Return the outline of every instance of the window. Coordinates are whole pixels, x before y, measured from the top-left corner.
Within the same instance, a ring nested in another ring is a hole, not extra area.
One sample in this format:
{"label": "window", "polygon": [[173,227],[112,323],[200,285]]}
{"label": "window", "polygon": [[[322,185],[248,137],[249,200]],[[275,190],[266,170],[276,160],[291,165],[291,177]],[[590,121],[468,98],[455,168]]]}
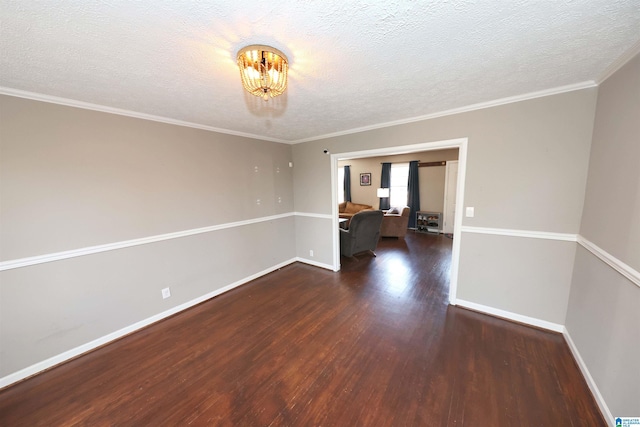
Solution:
{"label": "window", "polygon": [[344,186],[344,167],[339,167],[338,170],[338,199],[339,203],[343,202],[345,201]]}
{"label": "window", "polygon": [[396,164],[392,164],[390,178],[390,205],[393,207],[401,207],[407,205],[407,191],[409,171],[409,163],[400,163]]}

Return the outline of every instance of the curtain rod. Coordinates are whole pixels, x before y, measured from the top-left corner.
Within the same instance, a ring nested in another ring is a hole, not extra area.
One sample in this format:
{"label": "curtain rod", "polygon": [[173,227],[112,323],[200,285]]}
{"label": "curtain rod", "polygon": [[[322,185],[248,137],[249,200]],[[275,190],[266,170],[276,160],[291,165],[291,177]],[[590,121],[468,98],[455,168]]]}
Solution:
{"label": "curtain rod", "polygon": [[[396,165],[398,163],[408,163],[411,161],[403,161],[401,162],[396,162],[395,161]],[[380,164],[389,163],[393,164],[395,162],[385,162],[380,162]],[[412,160],[415,161],[420,162],[420,160]]]}
{"label": "curtain rod", "polygon": [[418,167],[422,167],[441,166],[446,165],[446,161],[436,161],[434,162],[428,162],[420,163],[419,162]]}
{"label": "curtain rod", "polygon": [[[441,166],[446,165],[446,162],[448,161],[442,161],[426,162],[422,162],[418,160],[418,167],[422,167]],[[380,164],[388,163],[392,163],[390,162],[381,162]],[[404,163],[406,162],[401,162]]]}

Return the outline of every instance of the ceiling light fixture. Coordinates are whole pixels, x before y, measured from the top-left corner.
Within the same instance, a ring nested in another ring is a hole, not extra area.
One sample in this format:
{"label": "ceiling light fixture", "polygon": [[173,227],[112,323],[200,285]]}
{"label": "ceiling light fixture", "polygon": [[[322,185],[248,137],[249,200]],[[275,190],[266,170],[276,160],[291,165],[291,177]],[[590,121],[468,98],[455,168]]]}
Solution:
{"label": "ceiling light fixture", "polygon": [[252,45],[241,49],[237,55],[237,62],[240,72],[243,86],[250,93],[256,96],[261,97],[266,101],[271,98],[281,95],[286,90],[287,82],[288,60],[284,54],[278,50],[272,47],[261,45]]}

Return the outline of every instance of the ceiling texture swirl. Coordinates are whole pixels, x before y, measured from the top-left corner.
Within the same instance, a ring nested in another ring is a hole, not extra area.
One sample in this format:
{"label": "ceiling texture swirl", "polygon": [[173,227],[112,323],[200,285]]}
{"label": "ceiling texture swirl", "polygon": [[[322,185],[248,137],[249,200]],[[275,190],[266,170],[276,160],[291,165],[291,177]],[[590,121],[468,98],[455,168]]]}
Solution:
{"label": "ceiling texture swirl", "polygon": [[[640,47],[640,0],[497,0],[365,1],[321,0],[264,2],[256,0],[214,1],[163,0],[145,1],[0,1],[0,93],[31,97],[172,122],[275,141],[293,143],[326,136],[409,121],[492,102],[595,85],[618,59]],[[281,50],[290,60],[288,88],[284,94],[267,102],[244,91],[236,64],[236,52],[249,44],[266,44]]]}

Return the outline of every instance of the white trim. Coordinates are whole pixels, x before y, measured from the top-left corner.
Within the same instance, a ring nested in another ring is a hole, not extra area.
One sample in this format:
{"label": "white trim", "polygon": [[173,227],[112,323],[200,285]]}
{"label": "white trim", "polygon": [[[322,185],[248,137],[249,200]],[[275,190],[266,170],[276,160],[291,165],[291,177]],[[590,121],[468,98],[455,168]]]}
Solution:
{"label": "white trim", "polygon": [[339,206],[338,195],[338,190],[337,190],[339,183],[337,182],[338,176],[338,162],[339,158],[338,155],[332,154],[330,156],[330,172],[331,194],[332,222],[333,237],[332,240],[332,254],[333,270],[338,272],[341,268],[340,257],[340,238],[338,206]]}
{"label": "white trim", "polygon": [[440,232],[443,234],[447,234],[454,230],[453,223],[452,225],[451,220],[453,220],[455,224],[455,209],[453,210],[454,218],[450,218],[451,212],[449,200],[450,196],[450,191],[449,187],[451,178],[451,169],[453,164],[457,165],[456,166],[456,192],[457,190],[457,168],[459,164],[458,160],[453,160],[449,161],[446,161],[445,170],[444,197],[443,203],[442,224],[442,229]]}
{"label": "white trim", "polygon": [[463,226],[461,231],[470,233],[496,235],[542,239],[562,241],[577,242],[577,234],[561,233],[525,230],[509,229],[482,227]]}
{"label": "white trim", "polygon": [[584,237],[577,234],[548,232],[524,230],[463,226],[461,231],[470,233],[507,236],[527,238],[546,239],[560,241],[576,242],[619,273],[636,285],[640,287],[640,272],[609,253]]}
{"label": "white trim", "polygon": [[242,132],[190,122],[128,110],[96,104],[65,98],[15,89],[6,87],[0,87],[0,94],[61,105],[113,114],[145,120],[198,129],[214,132],[278,143],[291,144],[290,141],[254,134]]}
{"label": "white trim", "polygon": [[455,305],[457,302],[457,291],[459,271],[459,261],[462,236],[462,232],[463,212],[466,176],[467,153],[468,139],[460,140],[458,156],[458,172],[456,194],[456,206],[459,207],[454,214],[454,227],[452,247],[452,263],[451,267],[449,295],[450,303]]}
{"label": "white trim", "polygon": [[[67,106],[163,123],[249,138],[287,144],[296,144],[384,128],[473,111],[562,93],[589,88],[598,86],[595,81],[586,81],[579,83],[538,91],[466,106],[411,118],[382,123],[316,136],[295,140],[287,140],[231,130],[149,114],[54,96],[5,87],[0,87],[0,94]],[[605,74],[599,81],[603,80],[609,75]],[[625,57],[625,63],[630,59]],[[616,72],[615,68],[611,73]]]}
{"label": "white trim", "polygon": [[[60,97],[5,87],[0,87],[0,94],[95,111],[186,127],[243,137],[285,144],[296,144],[324,139],[417,122],[442,117],[474,111],[542,97],[595,87],[599,84],[595,81],[590,80],[582,82],[489,101],[410,118],[387,122],[321,135],[295,140],[289,140],[242,132],[185,121],[86,102]],[[628,53],[612,64],[598,81],[602,81],[631,59]],[[629,52],[634,52],[635,46]]]}
{"label": "white trim", "polygon": [[640,287],[640,272],[623,262],[606,251],[579,234],[577,242],[583,247],[605,263],[629,280],[636,285]]}
{"label": "white trim", "polygon": [[564,325],[558,324],[535,318],[507,311],[484,305],[471,302],[465,300],[457,299],[457,305],[497,317],[506,319],[532,326],[556,332],[562,333],[564,330]]}
{"label": "white trim", "polygon": [[591,375],[588,368],[570,335],[569,331],[564,327],[562,332],[571,352],[579,367],[598,405],[601,412],[611,426],[615,425],[614,418],[605,401],[595,381]]}
{"label": "white trim", "polygon": [[295,257],[259,272],[239,280],[226,286],[152,316],[99,338],[47,359],[8,375],[0,379],[0,389],[41,372],[76,357],[109,343],[126,335],[130,334],[159,321],[228,291],[295,262]]}
{"label": "white trim", "polygon": [[338,271],[332,265],[328,264],[322,263],[304,258],[300,257],[296,257],[295,260],[296,261],[307,264],[317,267],[333,271]]}
{"label": "white trim", "polygon": [[344,160],[392,155],[409,154],[418,152],[422,152],[453,148],[458,148],[467,141],[467,138],[459,138],[455,139],[399,146],[392,146],[381,148],[350,152],[343,152],[335,154],[331,154],[332,158],[334,156],[339,160]]}
{"label": "white trim", "polygon": [[129,240],[59,252],[0,262],[0,271],[18,268],[87,255],[157,242],[200,234],[231,228],[259,223],[294,216],[293,212],[287,213],[222,224],[170,233]]}
{"label": "white trim", "polygon": [[295,212],[293,213],[297,216],[308,217],[326,219],[333,219],[333,215],[329,214],[310,213],[306,212]]}
{"label": "white trim", "polygon": [[596,82],[599,85],[607,79],[617,71],[625,65],[639,53],[640,53],[640,39],[626,51],[606,68]]}
{"label": "white trim", "polygon": [[538,319],[483,305],[463,300],[457,299],[458,306],[464,307],[496,317],[511,320],[528,325],[561,333],[564,337],[572,354],[596,401],[601,412],[608,421],[610,425],[614,425],[614,418],[607,405],[605,400],[600,392],[598,387],[581,355],[572,339],[566,326]]}
{"label": "white trim", "polygon": [[590,88],[597,87],[597,83],[592,80],[528,93],[470,105],[462,107],[420,116],[366,126],[297,140],[290,142],[292,144],[302,143],[341,136],[410,123],[463,113],[527,100]]}
{"label": "white trim", "polygon": [[[307,264],[326,269],[333,271],[339,271],[340,266],[339,261],[336,264],[335,259],[333,265],[326,264],[300,257],[297,257],[296,260]],[[338,227],[333,215],[329,214],[324,214],[304,212],[295,212],[296,216],[312,218],[332,220],[333,224],[333,229],[337,229]],[[337,212],[337,206],[336,209]]]}

